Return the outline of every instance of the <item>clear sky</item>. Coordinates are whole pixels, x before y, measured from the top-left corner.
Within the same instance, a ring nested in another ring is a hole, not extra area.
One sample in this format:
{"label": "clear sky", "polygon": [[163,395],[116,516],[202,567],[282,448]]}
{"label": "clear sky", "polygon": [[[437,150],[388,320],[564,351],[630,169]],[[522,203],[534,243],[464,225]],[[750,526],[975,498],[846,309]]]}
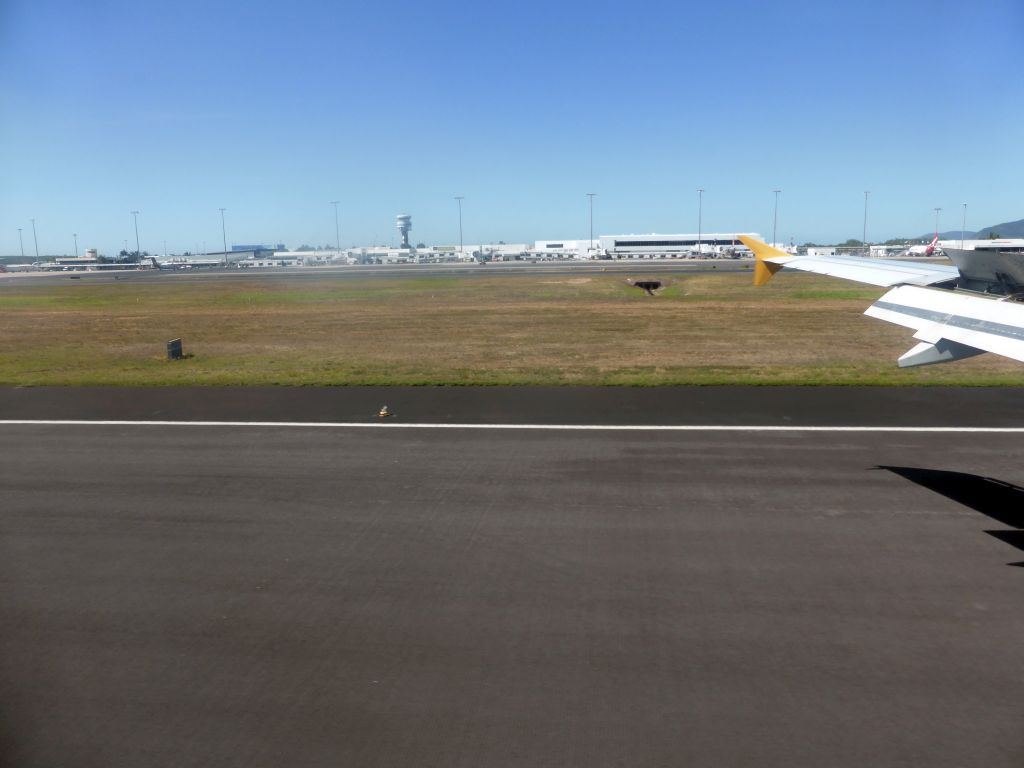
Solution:
{"label": "clear sky", "polygon": [[929,231],[941,206],[940,229],[959,229],[962,203],[968,203],[968,229],[1024,217],[1024,3],[1020,0],[861,0],[857,2],[616,2],[280,1],[0,0],[0,254],[19,254],[18,227],[24,229],[26,255],[34,255],[30,219],[35,218],[41,254],[72,253],[75,242],[111,254],[135,240],[130,211],[136,209],[143,251],[220,249],[222,206],[230,243],[334,244],[334,200],[339,201],[342,245],[396,242],[395,214],[413,214],[413,242],[452,243],[459,237],[455,195],[464,195],[465,243],[588,236],[587,192],[595,192],[595,234],[696,231],[698,187],[704,187],[703,231],[772,231],[773,189],[779,189],[778,239],[832,241],[861,236],[865,189],[869,191],[868,238],[874,240]]}

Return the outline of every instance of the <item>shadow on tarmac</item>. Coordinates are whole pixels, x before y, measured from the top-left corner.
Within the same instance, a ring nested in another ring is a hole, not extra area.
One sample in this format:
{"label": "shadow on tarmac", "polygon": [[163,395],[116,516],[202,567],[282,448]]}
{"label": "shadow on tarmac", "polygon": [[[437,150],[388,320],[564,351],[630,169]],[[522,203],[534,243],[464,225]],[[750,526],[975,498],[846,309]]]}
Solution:
{"label": "shadow on tarmac", "polygon": [[[877,469],[884,469],[985,515],[1017,530],[987,530],[988,534],[1024,552],[1024,488],[992,478],[960,472],[920,468],[879,465]],[[1024,561],[1008,564],[1013,566],[1024,567]]]}

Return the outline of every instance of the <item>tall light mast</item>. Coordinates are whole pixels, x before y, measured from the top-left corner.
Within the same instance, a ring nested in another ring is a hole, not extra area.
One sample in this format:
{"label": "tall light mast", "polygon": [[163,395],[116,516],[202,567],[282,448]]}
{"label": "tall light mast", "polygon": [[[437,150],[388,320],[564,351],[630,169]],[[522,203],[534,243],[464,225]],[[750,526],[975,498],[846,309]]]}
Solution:
{"label": "tall light mast", "polygon": [[772,247],[775,247],[777,228],[777,222],[778,200],[781,190],[778,189],[773,190],[775,196],[775,200],[773,222],[773,228]]}
{"label": "tall light mast", "polygon": [[702,197],[705,190],[704,188],[699,188],[698,190],[698,257],[702,257]]}

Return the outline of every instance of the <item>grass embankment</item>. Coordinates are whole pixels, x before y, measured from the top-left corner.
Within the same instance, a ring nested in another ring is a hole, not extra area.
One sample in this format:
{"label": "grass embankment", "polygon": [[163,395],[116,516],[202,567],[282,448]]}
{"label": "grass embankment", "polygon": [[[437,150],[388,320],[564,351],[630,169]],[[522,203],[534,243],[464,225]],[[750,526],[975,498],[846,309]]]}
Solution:
{"label": "grass embankment", "polygon": [[[686,384],[946,384],[1003,385],[1024,383],[1019,365],[993,356],[909,371],[897,369],[894,359],[913,344],[909,331],[861,316],[864,308],[882,292],[810,275],[778,275],[767,288],[753,289],[749,273],[680,275],[654,299],[625,284],[621,276],[486,276],[431,278],[327,278],[310,282],[265,277],[177,281],[100,283],[54,280],[52,284],[20,286],[14,280],[0,284],[0,385],[185,385],[520,384],[655,385]],[[190,358],[176,363],[164,360],[165,340],[181,336]]]}

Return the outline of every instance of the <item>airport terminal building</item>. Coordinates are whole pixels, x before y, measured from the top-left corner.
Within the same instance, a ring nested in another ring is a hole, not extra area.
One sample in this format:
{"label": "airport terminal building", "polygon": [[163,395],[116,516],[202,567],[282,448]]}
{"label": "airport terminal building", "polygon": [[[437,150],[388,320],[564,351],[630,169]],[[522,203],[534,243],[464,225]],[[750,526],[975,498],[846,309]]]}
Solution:
{"label": "airport terminal building", "polygon": [[938,248],[961,248],[965,250],[979,250],[1006,253],[1024,253],[1024,238],[994,238],[990,239],[945,239],[938,242]]}
{"label": "airport terminal building", "polygon": [[690,234],[604,235],[600,237],[598,249],[600,254],[607,258],[618,259],[659,258],[736,258],[752,256],[751,252],[739,241],[739,235],[762,239],[758,233],[694,233]]}

